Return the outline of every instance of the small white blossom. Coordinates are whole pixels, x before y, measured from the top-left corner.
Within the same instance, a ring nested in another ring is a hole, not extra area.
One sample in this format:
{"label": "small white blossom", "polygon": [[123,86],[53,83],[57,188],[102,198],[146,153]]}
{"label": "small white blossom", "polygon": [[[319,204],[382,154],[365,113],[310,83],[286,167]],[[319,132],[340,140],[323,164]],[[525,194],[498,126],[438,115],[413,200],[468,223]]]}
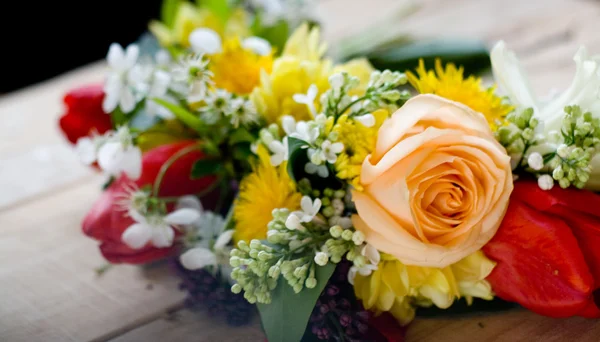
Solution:
{"label": "small white blossom", "polygon": [[361,255],[365,257],[369,262],[363,267],[359,268],[355,266],[351,267],[348,273],[348,280],[350,284],[354,285],[354,280],[357,273],[363,276],[367,276],[371,274],[373,270],[377,270],[380,260],[380,256],[379,252],[376,248],[369,244],[365,244],[361,250]]}
{"label": "small white blossom", "polygon": [[293,214],[299,218],[301,222],[310,222],[318,213],[321,207],[322,203],[320,199],[318,198],[313,201],[311,199],[309,196],[303,196],[301,200],[301,211],[295,211]]}
{"label": "small white blossom", "polygon": [[256,55],[265,56],[270,54],[272,50],[270,43],[266,40],[262,38],[254,36],[246,38],[242,41],[242,48],[253,51]]}
{"label": "small white blossom", "polygon": [[316,165],[321,165],[326,160],[326,156],[323,150],[322,149],[308,148],[307,153],[310,162]]}
{"label": "small white blossom", "polygon": [[329,175],[329,170],[326,165],[317,165],[313,163],[309,162],[305,164],[305,169],[303,170],[309,174],[316,174],[323,178],[327,178]]}
{"label": "small white blossom", "polygon": [[337,158],[337,155],[342,152],[344,148],[343,144],[339,142],[333,143],[328,140],[326,140],[322,143],[321,148],[326,161],[332,164],[336,162]]}
{"label": "small white blossom", "polygon": [[122,240],[131,248],[136,249],[140,249],[150,242],[157,248],[166,248],[172,245],[175,234],[172,225],[186,225],[190,224],[199,218],[200,214],[198,211],[187,208],[177,210],[164,216],[156,214],[141,215],[135,211],[130,211],[130,216],[137,222],[127,228],[122,235]]}
{"label": "small white blossom", "polygon": [[527,160],[528,166],[534,170],[540,170],[543,168],[544,164],[543,158],[541,154],[537,152],[534,152],[529,155]]}
{"label": "small white blossom", "polygon": [[285,224],[286,228],[290,229],[291,230],[301,230],[303,227],[299,217],[295,215],[292,214],[287,217]]}
{"label": "small white blossom", "polygon": [[97,153],[98,147],[93,138],[87,137],[82,137],[77,140],[76,147],[76,152],[82,162],[86,165],[91,165],[96,161],[97,157]]}
{"label": "small white blossom", "polygon": [[204,58],[204,55],[198,54],[196,55],[191,55],[181,58],[178,64],[172,68],[173,83],[170,88],[186,97],[189,103],[195,103],[205,99],[209,87],[212,83],[212,73],[208,68],[208,60]]}
{"label": "small white blossom", "polygon": [[538,179],[538,186],[543,190],[550,190],[552,189],[554,185],[554,181],[552,177],[552,176],[545,174],[547,175],[541,175]]}
{"label": "small white blossom", "polygon": [[295,118],[289,115],[284,115],[286,116],[283,116],[281,121],[282,123],[282,127],[285,133],[289,136],[295,133],[296,133],[296,123]]}
{"label": "small white blossom", "polygon": [[180,261],[185,268],[191,270],[196,270],[204,268],[207,266],[216,266],[220,264],[218,254],[224,251],[224,248],[228,245],[232,238],[234,230],[227,230],[222,232],[215,241],[213,246],[213,250],[207,247],[201,246],[190,249],[180,256]]}
{"label": "small white blossom", "polygon": [[320,134],[319,128],[304,121],[301,121],[296,124],[295,132],[289,136],[308,142],[310,144],[314,143],[318,138]]}
{"label": "small white blossom", "polygon": [[170,83],[172,79],[170,74],[162,70],[155,70],[153,76],[153,80],[148,93],[148,99],[146,102],[146,112],[151,116],[157,116],[166,119],[170,119],[174,118],[173,113],[168,109],[152,100],[155,98],[161,99],[176,104],[178,100],[167,94]]}
{"label": "small white blossom", "polygon": [[315,255],[314,260],[316,264],[320,266],[324,266],[328,264],[329,258],[327,254],[323,252],[317,252]]}
{"label": "small white blossom", "polygon": [[288,155],[289,153],[288,148],[287,137],[284,137],[282,142],[275,140],[271,141],[268,145],[269,150],[273,153],[270,158],[271,165],[277,166],[284,162],[288,160]]}
{"label": "small white blossom", "polygon": [[335,75],[330,76],[328,80],[330,85],[333,89],[340,89],[344,84],[344,78],[343,74],[339,73],[333,74]]}
{"label": "small white blossom", "polygon": [[110,47],[106,58],[110,70],[106,79],[104,86],[105,96],[102,105],[104,112],[111,113],[118,107],[125,113],[131,112],[135,107],[137,103],[144,96],[140,96],[146,86],[145,82],[148,76],[146,68],[136,64],[139,56],[139,47],[134,44],[128,46],[125,50],[118,43],[113,43]]}
{"label": "small white blossom", "polygon": [[221,39],[219,35],[214,31],[210,29],[206,28],[197,28],[191,32],[188,38],[189,43],[193,51],[198,54],[209,54],[209,55],[221,52],[222,44]]}
{"label": "small white blossom", "polygon": [[316,85],[312,83],[308,89],[306,94],[294,94],[293,96],[293,100],[298,103],[300,104],[304,104],[308,107],[310,112],[313,117],[317,115],[316,110],[314,102],[316,98],[318,93],[318,89]]}
{"label": "small white blossom", "polygon": [[360,116],[354,117],[355,120],[359,122],[366,127],[368,127],[369,128],[374,126],[375,124],[375,118],[373,115],[373,114],[368,113],[370,114],[365,114]]}
{"label": "small white blossom", "polygon": [[241,124],[247,125],[258,121],[258,114],[254,105],[249,99],[239,98],[234,98],[230,103],[224,114],[229,117],[233,126],[237,128]]}
{"label": "small white blossom", "polygon": [[97,157],[98,164],[102,170],[113,176],[119,176],[123,171],[131,180],[136,180],[140,177],[141,173],[142,154],[140,148],[133,144],[133,138],[127,127],[123,126],[113,135],[112,135],[99,147]]}

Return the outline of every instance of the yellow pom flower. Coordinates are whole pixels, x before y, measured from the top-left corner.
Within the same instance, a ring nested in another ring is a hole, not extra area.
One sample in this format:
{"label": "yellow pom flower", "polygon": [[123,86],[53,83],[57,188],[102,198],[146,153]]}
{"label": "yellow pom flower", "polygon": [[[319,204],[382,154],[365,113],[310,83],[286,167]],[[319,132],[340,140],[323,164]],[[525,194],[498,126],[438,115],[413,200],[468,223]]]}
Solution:
{"label": "yellow pom flower", "polygon": [[261,71],[268,73],[271,71],[273,60],[272,53],[262,56],[257,54],[251,50],[243,48],[239,39],[235,37],[226,40],[223,45],[222,52],[211,56],[210,69],[214,75],[213,80],[218,88],[222,88],[239,95],[244,95],[248,94],[259,84]]}
{"label": "yellow pom flower", "polygon": [[464,78],[464,70],[462,67],[458,68],[452,63],[447,64],[444,70],[440,59],[435,60],[435,71],[431,70],[426,70],[423,60],[419,60],[419,67],[415,70],[416,74],[410,71],[406,73],[409,82],[419,93],[424,94],[426,93],[435,94],[453,101],[462,103],[474,110],[481,113],[485,116],[492,128],[496,128],[496,121],[500,120],[513,110],[512,106],[505,104],[501,98],[495,95],[495,87],[483,88],[481,78],[471,75],[467,78]]}
{"label": "yellow pom flower", "polygon": [[277,208],[287,208],[294,211],[299,208],[302,195],[296,191],[295,185],[288,175],[285,162],[276,167],[271,165],[269,153],[262,144],[258,149],[259,161],[253,172],[244,178],[241,183],[238,198],[235,203],[233,216],[236,226],[233,238],[236,243],[240,240],[249,241],[253,239],[266,239],[267,225],[272,219],[272,211]]}
{"label": "yellow pom flower", "polygon": [[318,28],[309,29],[308,24],[302,24],[289,38],[280,57],[275,60],[271,74],[265,72],[261,73],[260,86],[253,91],[251,97],[258,111],[266,120],[268,124],[279,123],[279,119],[285,115],[292,115],[297,121],[313,119],[307,105],[298,103],[293,100],[294,94],[306,94],[309,88],[313,83],[319,90],[314,100],[315,110],[320,111],[319,97],[322,93],[329,89],[328,79],[333,73],[345,71],[361,79],[361,86],[354,92],[363,92],[373,69],[369,63],[363,59],[352,61],[334,68],[331,60],[322,58],[326,50],[326,45],[320,42],[320,33]]}
{"label": "yellow pom flower", "polygon": [[362,190],[359,180],[362,165],[366,157],[374,150],[376,143],[378,130],[389,115],[387,110],[380,109],[374,112],[375,121],[375,125],[371,127],[367,127],[356,121],[348,118],[346,114],[341,115],[333,129],[338,135],[338,141],[344,144],[344,151],[338,157],[334,166],[337,173],[337,177],[341,179],[348,180],[358,191]]}
{"label": "yellow pom flower", "polygon": [[176,46],[186,48],[190,46],[188,38],[192,31],[198,28],[208,28],[216,32],[223,38],[234,36],[240,36],[245,37],[249,34],[247,13],[241,8],[235,9],[225,24],[217,15],[204,8],[199,8],[188,2],[181,2],[177,10],[172,27],[171,29],[160,21],[151,21],[149,25],[149,29],[158,40],[161,46],[166,47]]}
{"label": "yellow pom flower", "polygon": [[487,258],[483,252],[478,251],[473,254],[450,266],[441,269],[405,265],[396,259],[388,255],[383,255],[377,269],[368,276],[357,274],[354,283],[355,294],[362,302],[366,309],[378,312],[388,311],[403,325],[407,324],[414,318],[416,305],[427,307],[433,305],[443,309],[450,307],[456,299],[465,298],[470,305],[474,297],[489,300],[493,299],[492,287],[485,279],[493,270],[495,263]]}

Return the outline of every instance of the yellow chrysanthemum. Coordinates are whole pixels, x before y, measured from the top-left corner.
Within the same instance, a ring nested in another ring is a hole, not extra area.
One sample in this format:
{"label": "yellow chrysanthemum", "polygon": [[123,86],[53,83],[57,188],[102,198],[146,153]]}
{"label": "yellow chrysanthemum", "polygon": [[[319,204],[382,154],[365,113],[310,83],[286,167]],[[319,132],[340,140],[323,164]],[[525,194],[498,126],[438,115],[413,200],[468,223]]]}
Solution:
{"label": "yellow chrysanthemum", "polygon": [[282,116],[291,115],[297,120],[308,120],[312,118],[308,108],[305,104],[299,104],[292,99],[294,94],[306,94],[309,88],[313,84],[317,86],[318,92],[314,102],[316,110],[319,111],[320,107],[319,99],[321,94],[329,88],[328,78],[335,72],[345,71],[360,78],[362,89],[367,83],[369,78],[364,76],[373,70],[369,63],[364,59],[352,61],[334,68],[331,60],[322,58],[326,50],[326,45],[320,42],[320,34],[318,28],[309,29],[308,24],[303,24],[291,35],[285,46],[281,56],[275,60],[271,74],[265,72],[261,73],[260,86],[253,91],[251,97],[259,113],[265,118],[268,123],[277,123]]}
{"label": "yellow chrysanthemum", "polygon": [[357,275],[354,281],[354,288],[357,298],[361,299],[366,309],[378,312],[388,311],[403,325],[407,324],[414,318],[416,305],[427,307],[433,305],[443,309],[450,307],[455,299],[464,297],[470,305],[474,297],[490,300],[494,298],[490,284],[485,279],[493,270],[495,263],[487,258],[483,252],[479,251],[473,254],[450,266],[443,268],[432,268],[412,266],[408,266],[388,255],[383,255],[377,269],[368,276]]}
{"label": "yellow chrysanthemum", "polygon": [[268,73],[271,71],[273,60],[272,53],[264,56],[258,55],[250,49],[243,48],[239,39],[235,37],[226,40],[223,45],[222,52],[211,56],[210,69],[214,75],[213,80],[218,88],[222,88],[236,94],[249,94],[259,83],[261,71]]}
{"label": "yellow chrysanthemum", "polygon": [[419,60],[419,67],[415,70],[416,74],[409,71],[406,74],[409,82],[419,93],[423,94],[428,93],[435,94],[453,101],[459,102],[468,106],[472,109],[483,114],[486,118],[491,126],[495,128],[496,120],[500,120],[509,113],[513,109],[510,105],[503,103],[502,99],[495,95],[495,87],[483,88],[481,78],[471,75],[464,79],[464,71],[463,67],[458,68],[452,63],[447,64],[445,68],[441,65],[441,60],[437,59],[435,63],[435,71],[431,70],[426,70],[423,60]]}
{"label": "yellow chrysanthemum", "polygon": [[371,127],[367,127],[356,121],[348,118],[347,115],[341,115],[333,129],[338,135],[338,141],[344,144],[344,151],[338,155],[335,165],[338,178],[347,180],[358,190],[362,190],[359,179],[361,167],[368,154],[372,153],[375,147],[377,138],[377,133],[380,127],[389,115],[387,110],[379,109],[372,114],[375,116],[376,121],[375,125]]}
{"label": "yellow chrysanthemum", "polygon": [[263,145],[258,147],[259,161],[253,172],[244,178],[241,183],[238,198],[235,203],[233,217],[236,223],[235,233],[233,237],[235,242],[242,240],[249,241],[253,239],[266,239],[267,227],[272,218],[272,210],[279,208],[298,209],[302,195],[296,191],[295,185],[288,175],[285,162],[278,166],[271,165],[269,153]]}
{"label": "yellow chrysanthemum", "polygon": [[249,35],[247,14],[243,9],[239,8],[233,11],[233,12],[225,24],[217,15],[207,9],[199,8],[188,2],[182,2],[177,9],[172,28],[170,28],[161,22],[157,21],[151,21],[149,25],[149,29],[158,40],[161,46],[167,47],[176,46],[187,48],[190,46],[188,39],[191,32],[197,28],[209,28],[216,32],[222,37],[240,36],[244,37]]}

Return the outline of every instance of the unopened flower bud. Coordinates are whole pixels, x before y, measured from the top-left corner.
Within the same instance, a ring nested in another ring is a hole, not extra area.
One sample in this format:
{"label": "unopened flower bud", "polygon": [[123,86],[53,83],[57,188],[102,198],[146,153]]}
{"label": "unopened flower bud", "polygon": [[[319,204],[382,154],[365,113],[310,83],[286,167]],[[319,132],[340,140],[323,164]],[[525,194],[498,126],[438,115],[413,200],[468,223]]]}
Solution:
{"label": "unopened flower bud", "polygon": [[543,190],[548,190],[552,189],[554,185],[554,181],[550,175],[543,175],[538,178],[538,186]]}
{"label": "unopened flower bud", "polygon": [[530,168],[537,171],[537,170],[541,170],[543,168],[544,164],[543,158],[541,154],[537,152],[532,152],[528,157],[527,161]]}
{"label": "unopened flower bud", "polygon": [[363,233],[360,231],[356,231],[353,233],[352,240],[355,245],[362,245],[365,240],[365,238],[364,233]]}
{"label": "unopened flower bud", "polygon": [[563,144],[561,144],[557,149],[557,154],[562,158],[567,158],[569,154],[569,148],[567,145]]}
{"label": "unopened flower bud", "polygon": [[326,253],[322,252],[319,252],[315,254],[314,260],[316,264],[320,266],[324,266],[328,263],[329,257]]}
{"label": "unopened flower bud", "polygon": [[316,287],[317,283],[317,281],[314,277],[310,277],[306,279],[305,284],[306,288],[307,288],[311,289]]}
{"label": "unopened flower bud", "polygon": [[350,230],[346,230],[342,233],[341,238],[347,241],[348,241],[352,240],[353,234],[354,233]]}
{"label": "unopened flower bud", "polygon": [[238,294],[241,293],[242,289],[241,285],[237,283],[232,285],[231,290],[234,294]]}
{"label": "unopened flower bud", "polygon": [[330,231],[331,236],[335,238],[339,238],[342,235],[343,231],[342,227],[338,225],[334,225],[336,226],[331,227],[329,231]]}

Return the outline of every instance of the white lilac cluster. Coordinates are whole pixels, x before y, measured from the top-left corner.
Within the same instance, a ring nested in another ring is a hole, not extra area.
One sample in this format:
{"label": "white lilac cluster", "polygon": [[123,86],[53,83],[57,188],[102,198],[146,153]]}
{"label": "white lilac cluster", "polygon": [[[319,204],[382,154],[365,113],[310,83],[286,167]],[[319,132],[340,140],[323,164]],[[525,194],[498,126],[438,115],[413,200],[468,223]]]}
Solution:
{"label": "white lilac cluster", "polygon": [[[351,282],[357,273],[367,275],[376,268],[380,257],[378,251],[365,243],[364,234],[353,229],[345,202],[346,192],[342,190],[325,189],[322,195],[318,190],[308,191],[317,196],[314,200],[305,195],[301,201],[301,210],[292,212],[285,208],[273,210],[273,220],[268,224],[267,241],[252,240],[250,244],[240,240],[238,248],[231,250],[232,279],[237,283],[232,286],[232,292],[239,293],[243,290],[245,298],[250,302],[268,303],[272,300],[270,292],[277,286],[280,275],[297,294],[304,288],[314,288],[317,284],[315,273],[317,267],[323,267],[330,263],[337,264],[345,257],[353,263],[349,276]],[[307,188],[301,184],[300,188]]]}
{"label": "white lilac cluster", "polygon": [[278,125],[274,125],[261,131],[259,142],[265,145],[271,153],[271,163],[276,166],[287,160],[289,156],[289,138],[300,140],[303,144],[302,148],[306,149],[308,161],[305,165],[304,171],[309,174],[315,174],[323,178],[329,177],[330,168],[336,161],[339,154],[343,152],[344,146],[338,139],[337,133],[331,130],[340,116],[345,115],[367,127],[375,126],[375,118],[372,111],[383,108],[393,111],[411,95],[407,92],[401,92],[396,89],[407,82],[404,74],[387,70],[383,72],[377,71],[373,72],[364,94],[351,96],[350,93],[360,85],[359,79],[344,72],[332,75],[329,79],[330,89],[321,95],[320,100],[321,113],[317,113],[315,102],[319,90],[314,84],[309,87],[306,94],[294,94],[293,99],[298,103],[306,105],[314,119],[309,121],[296,121],[292,116],[283,116],[280,124],[286,136],[280,137]]}
{"label": "white lilac cluster", "polygon": [[224,120],[234,128],[251,125],[257,123],[259,119],[258,113],[252,101],[246,96],[239,96],[231,93],[226,90],[217,88],[213,90],[208,91],[203,99],[205,105],[197,109],[200,114],[201,119],[207,124],[214,125]]}
{"label": "white lilac cluster", "polygon": [[97,162],[99,167],[105,172],[111,176],[118,176],[123,172],[132,180],[137,180],[141,174],[141,168],[142,154],[140,149],[134,143],[135,138],[127,126],[122,126],[116,131],[109,131],[104,134],[90,137],[83,137],[77,140],[76,151],[81,161],[87,165]]}

